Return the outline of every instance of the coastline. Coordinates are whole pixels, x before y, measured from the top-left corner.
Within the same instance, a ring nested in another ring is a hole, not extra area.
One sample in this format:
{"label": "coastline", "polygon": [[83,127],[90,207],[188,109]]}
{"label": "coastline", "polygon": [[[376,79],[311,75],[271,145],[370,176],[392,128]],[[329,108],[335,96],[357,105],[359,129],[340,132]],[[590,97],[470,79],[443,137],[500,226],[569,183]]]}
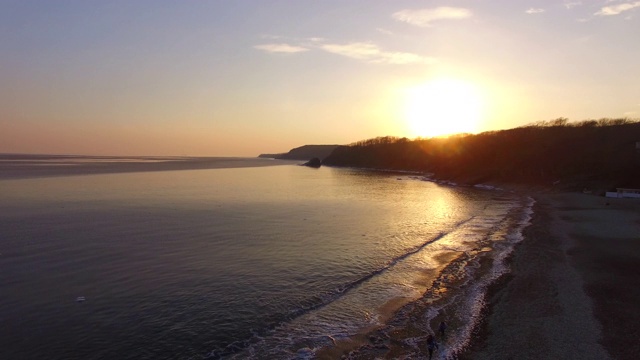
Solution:
{"label": "coastline", "polygon": [[[465,350],[472,339],[476,324],[482,320],[483,294],[496,279],[501,279],[500,274],[508,270],[507,261],[514,245],[522,239],[522,231],[530,222],[534,201],[526,192],[518,191],[523,206],[503,220],[502,226],[511,230],[498,236],[507,236],[500,241],[486,243],[495,251],[486,251],[490,247],[477,248],[478,252],[455,252],[450,254],[451,258],[444,262],[446,265],[438,270],[436,277],[432,277],[426,290],[421,296],[396,309],[388,320],[378,327],[356,335],[347,340],[335,342],[333,347],[323,348],[315,354],[315,359],[401,359],[426,358],[427,338],[429,334],[434,335],[440,348],[434,355],[434,359],[455,359]],[[447,321],[446,336],[438,335],[437,330],[441,321]],[[468,267],[475,269],[460,277],[459,269]]]}
{"label": "coastline", "polygon": [[[636,359],[640,353],[639,332],[636,324],[640,322],[640,250],[640,202],[634,199],[611,199],[582,193],[555,193],[539,191],[534,196],[535,202],[530,225],[524,228],[522,241],[518,243],[506,261],[510,269],[487,288],[482,311],[472,331],[470,342],[461,352],[452,353],[446,349],[446,339],[438,339],[442,348],[434,354],[434,359],[599,359]],[[399,311],[408,320],[400,324],[393,319],[384,327],[359,335],[355,342],[339,344],[330,351],[326,350],[317,354],[319,359],[362,359],[427,358],[423,344],[427,334],[424,329],[435,329],[444,316],[440,313],[427,324],[424,320],[425,316],[438,302],[424,303],[422,299],[404,306]],[[454,332],[463,324],[449,323],[450,329]]]}
{"label": "coastline", "polygon": [[578,193],[541,193],[535,196],[537,202],[531,225],[524,230],[525,240],[517,245],[510,260],[512,271],[492,285],[487,293],[483,319],[475,329],[473,341],[459,359],[537,359],[541,358],[584,359],[636,359],[640,353],[637,324],[640,319],[640,251],[640,202],[633,199],[613,199]]}

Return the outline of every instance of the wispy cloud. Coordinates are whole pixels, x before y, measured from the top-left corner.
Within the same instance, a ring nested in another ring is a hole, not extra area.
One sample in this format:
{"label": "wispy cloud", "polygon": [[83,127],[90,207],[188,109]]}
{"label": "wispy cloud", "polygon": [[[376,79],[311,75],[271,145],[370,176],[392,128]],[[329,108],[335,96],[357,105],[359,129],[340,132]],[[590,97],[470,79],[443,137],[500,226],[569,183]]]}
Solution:
{"label": "wispy cloud", "polygon": [[321,46],[321,50],[322,49],[328,52],[352,58],[357,59],[369,59],[376,56],[380,53],[380,49],[375,45],[370,43],[366,43],[356,42],[357,43],[343,44],[345,45],[337,44],[326,44]]}
{"label": "wispy cloud", "polygon": [[404,22],[421,27],[428,27],[432,25],[432,22],[440,20],[464,19],[472,16],[472,12],[469,10],[464,8],[446,7],[436,7],[438,8],[410,10],[412,9],[404,9],[393,14],[392,17],[396,20]]}
{"label": "wispy cloud", "polygon": [[528,14],[539,14],[544,12],[545,10],[541,8],[529,8],[529,9],[525,11]]}
{"label": "wispy cloud", "polygon": [[430,64],[437,61],[433,58],[424,56],[417,54],[406,52],[401,52],[385,51],[375,44],[370,42],[332,43],[327,39],[319,37],[313,37],[304,39],[289,39],[289,43],[275,43],[261,44],[253,46],[256,49],[271,53],[287,53],[292,54],[314,50],[318,50],[369,63],[390,64],[402,65],[409,64]]}
{"label": "wispy cloud", "polygon": [[421,63],[426,64],[432,64],[438,61],[434,58],[430,57],[426,57],[411,53],[401,52],[381,52],[379,59],[373,59],[372,62],[377,63],[381,63],[396,64],[400,65]]}
{"label": "wispy cloud", "polygon": [[593,15],[602,16],[611,16],[620,14],[626,11],[631,10],[635,8],[640,7],[640,1],[635,1],[637,2],[623,3],[619,4],[610,6],[603,7],[597,12]]}
{"label": "wispy cloud", "polygon": [[566,9],[571,9],[578,6],[582,5],[582,2],[580,1],[565,1],[564,5]]}
{"label": "wispy cloud", "polygon": [[377,28],[376,30],[380,33],[387,35],[393,35],[393,32],[389,30],[382,28]]}
{"label": "wispy cloud", "polygon": [[275,44],[274,42],[270,44],[263,44],[254,46],[254,48],[265,51],[271,53],[296,53],[308,51],[309,49],[304,47],[286,44],[286,43]]}
{"label": "wispy cloud", "polygon": [[320,47],[323,50],[335,54],[355,59],[362,60],[372,63],[401,64],[427,63],[431,63],[435,62],[435,59],[427,57],[421,56],[417,54],[402,52],[392,52],[384,51],[374,44],[366,42],[353,42],[355,43],[341,44],[325,44]]}

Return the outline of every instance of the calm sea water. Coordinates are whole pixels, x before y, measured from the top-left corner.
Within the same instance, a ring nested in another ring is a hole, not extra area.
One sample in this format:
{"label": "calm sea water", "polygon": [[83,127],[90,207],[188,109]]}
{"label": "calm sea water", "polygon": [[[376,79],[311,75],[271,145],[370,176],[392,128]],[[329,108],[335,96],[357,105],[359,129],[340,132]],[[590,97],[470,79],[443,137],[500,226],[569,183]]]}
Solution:
{"label": "calm sea water", "polygon": [[[312,357],[316,350],[384,322],[395,308],[387,305],[401,298],[400,304],[417,299],[428,290],[453,253],[465,253],[472,260],[484,252],[503,257],[512,244],[527,213],[527,201],[507,192],[440,186],[413,176],[333,168],[312,169],[295,165],[146,172],[0,180],[0,359],[136,359],[281,358]],[[469,276],[474,263],[468,260],[458,275]],[[472,302],[475,291],[464,295]]]}

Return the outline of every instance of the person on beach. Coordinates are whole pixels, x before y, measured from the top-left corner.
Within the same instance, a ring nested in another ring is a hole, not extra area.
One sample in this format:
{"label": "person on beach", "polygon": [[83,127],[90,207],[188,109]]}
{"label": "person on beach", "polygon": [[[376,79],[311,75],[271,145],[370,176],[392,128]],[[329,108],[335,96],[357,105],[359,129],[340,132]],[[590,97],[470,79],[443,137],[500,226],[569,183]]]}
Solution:
{"label": "person on beach", "polygon": [[438,346],[433,335],[429,334],[427,338],[427,348],[429,356],[429,360],[431,360],[432,359],[433,351],[438,348]]}
{"label": "person on beach", "polygon": [[441,337],[444,337],[447,326],[445,322],[446,321],[441,321],[439,325],[439,330]]}

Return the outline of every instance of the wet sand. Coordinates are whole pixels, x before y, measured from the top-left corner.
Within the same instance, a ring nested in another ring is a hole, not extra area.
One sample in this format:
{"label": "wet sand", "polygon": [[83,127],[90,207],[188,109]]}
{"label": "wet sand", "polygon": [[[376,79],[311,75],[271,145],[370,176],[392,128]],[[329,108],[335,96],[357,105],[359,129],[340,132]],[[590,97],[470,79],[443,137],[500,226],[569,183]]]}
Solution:
{"label": "wet sand", "polygon": [[535,196],[537,202],[532,223],[525,231],[525,240],[518,245],[511,259],[513,272],[492,286],[488,294],[484,320],[476,329],[476,335],[470,349],[458,358],[463,359],[636,359],[640,357],[640,304],[640,199],[610,199],[593,195],[566,194],[544,194]]}
{"label": "wet sand", "polygon": [[[640,359],[640,286],[640,199],[610,199],[593,195],[566,193],[537,193],[531,223],[524,231],[524,240],[518,244],[508,260],[511,271],[497,280],[488,290],[481,319],[474,328],[471,343],[462,353],[452,354],[442,348],[434,353],[433,359]],[[426,329],[436,330],[440,320],[446,320],[441,313],[428,324],[424,322],[424,315],[435,303],[422,304],[420,300],[404,307],[399,311],[409,311],[408,322],[394,324],[393,320],[383,328],[358,337],[358,342],[340,344],[332,350],[319,353],[321,359],[428,359],[425,349]],[[452,323],[448,331],[463,325]],[[441,345],[447,340],[438,338]]]}

